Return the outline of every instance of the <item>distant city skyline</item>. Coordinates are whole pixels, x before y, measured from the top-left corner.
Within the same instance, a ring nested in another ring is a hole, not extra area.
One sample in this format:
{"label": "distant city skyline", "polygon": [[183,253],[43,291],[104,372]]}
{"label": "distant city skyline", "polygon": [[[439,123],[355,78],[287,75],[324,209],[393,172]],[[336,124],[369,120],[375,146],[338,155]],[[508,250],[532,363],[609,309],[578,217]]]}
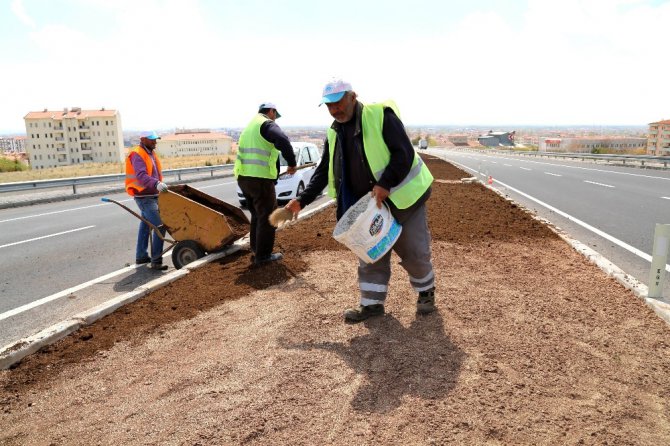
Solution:
{"label": "distant city skyline", "polygon": [[57,110],[74,106],[89,109],[107,108],[120,111],[123,129],[169,129],[189,127],[238,128],[246,124],[262,101],[275,101],[283,116],[278,122],[282,127],[327,126],[332,120],[325,107],[319,107],[322,86],[332,75],[350,80],[363,103],[395,99],[406,126],[463,126],[505,128],[540,126],[640,126],[670,118],[666,80],[670,65],[665,47],[670,39],[670,2],[662,0],[487,0],[343,1],[328,3],[310,0],[287,0],[283,2],[199,0],[8,0],[0,3],[0,39],[5,67],[0,85],[0,134],[25,134],[23,118],[30,111]]}

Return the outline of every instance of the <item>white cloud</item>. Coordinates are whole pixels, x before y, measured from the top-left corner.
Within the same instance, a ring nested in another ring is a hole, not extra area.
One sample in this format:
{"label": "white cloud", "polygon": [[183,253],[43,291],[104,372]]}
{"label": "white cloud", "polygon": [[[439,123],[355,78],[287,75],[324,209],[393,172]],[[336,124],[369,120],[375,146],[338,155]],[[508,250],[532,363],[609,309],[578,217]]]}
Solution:
{"label": "white cloud", "polygon": [[[0,112],[0,123],[12,121],[21,129],[23,113],[48,107],[54,109],[69,106],[116,108],[122,113],[124,128],[216,127],[244,125],[262,100],[271,100],[281,105],[282,125],[328,125],[330,118],[324,107],[317,107],[323,82],[337,74],[350,80],[364,102],[396,99],[407,124],[609,124],[644,124],[667,116],[667,95],[663,89],[669,66],[664,45],[670,40],[670,2],[654,7],[647,2],[620,0],[530,0],[523,16],[512,19],[495,10],[474,11],[452,25],[395,37],[389,34],[369,40],[374,24],[363,34],[351,33],[312,32],[303,38],[260,34],[250,25],[248,32],[229,33],[225,16],[210,17],[211,12],[203,2],[170,0],[76,0],[106,19],[94,36],[73,24],[50,23],[30,31],[33,46],[8,74],[6,85],[23,88],[7,88],[6,96],[13,109]],[[24,4],[16,0],[12,6],[17,17]]]}
{"label": "white cloud", "polygon": [[26,12],[24,7],[23,0],[13,0],[11,4],[11,10],[16,16],[22,22],[26,25],[32,28],[36,28],[36,25],[33,19]]}

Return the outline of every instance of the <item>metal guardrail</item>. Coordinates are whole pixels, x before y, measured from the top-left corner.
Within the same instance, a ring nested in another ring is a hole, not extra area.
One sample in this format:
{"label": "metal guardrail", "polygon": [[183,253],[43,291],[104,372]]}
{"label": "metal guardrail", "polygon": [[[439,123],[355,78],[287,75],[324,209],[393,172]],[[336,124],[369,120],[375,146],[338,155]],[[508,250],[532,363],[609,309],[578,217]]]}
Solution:
{"label": "metal guardrail", "polygon": [[[39,180],[9,183],[0,183],[0,193],[37,190],[44,189],[62,187],[72,187],[73,194],[77,194],[77,186],[105,183],[118,183],[123,184],[125,178],[125,174],[111,174],[106,175],[83,177],[79,177],[45,180]],[[163,173],[164,178],[172,178],[176,177],[177,181],[181,181],[182,176],[204,173],[209,173],[212,178],[215,172],[224,171],[232,171],[234,164],[226,164],[226,165],[164,170]]]}
{"label": "metal guardrail", "polygon": [[665,170],[670,163],[670,156],[636,155],[610,154],[573,153],[554,152],[522,151],[502,151],[498,149],[498,151],[506,153],[513,153],[522,156],[528,156],[554,158],[578,159],[595,161],[618,162],[624,165],[639,165],[642,167],[649,167],[650,164],[662,165]]}

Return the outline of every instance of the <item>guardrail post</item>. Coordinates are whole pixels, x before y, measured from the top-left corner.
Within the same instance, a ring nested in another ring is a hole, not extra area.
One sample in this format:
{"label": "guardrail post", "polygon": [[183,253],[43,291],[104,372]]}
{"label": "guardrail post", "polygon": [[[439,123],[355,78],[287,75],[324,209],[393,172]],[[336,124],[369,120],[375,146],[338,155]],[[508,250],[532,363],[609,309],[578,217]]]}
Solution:
{"label": "guardrail post", "polygon": [[648,291],[648,297],[653,298],[661,298],[666,275],[666,266],[670,249],[670,224],[656,224],[655,228],[651,267]]}
{"label": "guardrail post", "polygon": [[72,184],[73,192],[73,194],[76,194],[77,193],[76,188],[76,184]]}

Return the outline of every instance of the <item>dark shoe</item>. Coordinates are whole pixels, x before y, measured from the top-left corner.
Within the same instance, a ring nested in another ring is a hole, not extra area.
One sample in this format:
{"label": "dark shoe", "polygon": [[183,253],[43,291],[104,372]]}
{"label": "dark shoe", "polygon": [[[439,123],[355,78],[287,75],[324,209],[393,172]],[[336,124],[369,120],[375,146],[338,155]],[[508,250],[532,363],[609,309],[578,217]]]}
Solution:
{"label": "dark shoe", "polygon": [[168,269],[168,266],[161,263],[150,263],[149,268],[150,269],[160,271],[164,271]]}
{"label": "dark shoe", "polygon": [[134,262],[138,265],[149,263],[151,261],[150,257],[143,257],[145,258],[136,259],[136,262]]}
{"label": "dark shoe", "polygon": [[417,313],[422,314],[427,314],[432,312],[436,310],[435,303],[435,288],[425,291],[420,292],[417,302]]}
{"label": "dark shoe", "polygon": [[254,262],[255,265],[260,265],[265,264],[271,262],[278,261],[283,259],[283,254],[278,252],[277,253],[273,253],[270,255],[266,257],[261,258],[257,257],[255,257]]}
{"label": "dark shoe", "polygon": [[376,304],[372,305],[364,306],[360,305],[356,308],[352,308],[345,310],[344,317],[345,321],[354,323],[363,321],[371,317],[375,316],[379,316],[384,314],[384,304]]}

